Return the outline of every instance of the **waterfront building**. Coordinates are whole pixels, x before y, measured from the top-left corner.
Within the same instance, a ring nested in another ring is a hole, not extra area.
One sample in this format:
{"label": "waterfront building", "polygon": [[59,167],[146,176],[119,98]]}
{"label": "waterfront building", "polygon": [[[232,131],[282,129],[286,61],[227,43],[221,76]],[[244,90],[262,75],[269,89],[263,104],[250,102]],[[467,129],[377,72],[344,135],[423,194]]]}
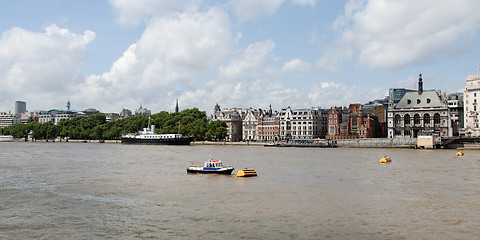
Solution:
{"label": "waterfront building", "polygon": [[26,102],[22,101],[16,101],[15,104],[15,114],[21,114],[26,112]]}
{"label": "waterfront building", "polygon": [[348,131],[347,126],[348,128],[348,124],[346,124],[348,117],[348,112],[347,110],[342,108],[343,107],[332,107],[330,111],[328,113],[328,132],[326,138],[331,140],[331,136],[342,135],[347,135]]}
{"label": "waterfront building", "polygon": [[303,109],[292,109],[288,107],[280,112],[280,139],[287,141],[291,139],[307,139],[324,138],[327,131],[327,121],[328,111],[319,108]]}
{"label": "waterfront building", "polygon": [[418,83],[418,91],[407,91],[400,101],[396,104],[392,101],[389,102],[388,117],[388,138],[417,138],[419,132],[431,132],[439,136],[449,136],[450,118],[449,110],[447,102],[447,97],[439,91],[431,90],[423,91],[423,81],[422,76],[420,73]]}
{"label": "waterfront building", "polygon": [[217,103],[214,109],[214,112],[212,116],[212,122],[217,120],[226,122],[227,128],[227,135],[225,140],[231,142],[237,142],[242,140],[243,135],[242,126],[243,128],[242,121],[243,118],[242,113],[242,109],[238,109],[236,108],[220,110],[220,106]]}
{"label": "waterfront building", "polygon": [[415,90],[408,89],[402,88],[393,88],[389,89],[389,101],[390,101],[394,104],[398,103],[403,97],[407,92],[415,92]]}
{"label": "waterfront building", "polygon": [[449,135],[454,136],[460,136],[461,131],[464,127],[464,116],[463,93],[452,93],[447,96],[448,100],[447,100],[450,116],[451,123],[450,124],[450,131]]}
{"label": "waterfront building", "polygon": [[109,122],[118,120],[120,118],[120,114],[116,113],[105,113],[106,121]]}
{"label": "waterfront building", "polygon": [[280,116],[278,112],[277,111],[273,112],[270,104],[270,109],[267,111],[261,111],[259,118],[258,116],[257,127],[257,140],[262,141],[273,141],[275,142],[280,140]]}
{"label": "waterfront building", "polygon": [[14,124],[14,115],[10,113],[2,112],[0,112],[0,128],[11,126]]}
{"label": "waterfront building", "polygon": [[94,108],[88,108],[84,110],[83,113],[85,113],[86,116],[88,116],[100,113],[101,112]]}
{"label": "waterfront building", "polygon": [[258,119],[261,114],[262,114],[262,110],[260,108],[259,110],[250,108],[245,111],[244,117],[242,120],[242,129],[243,133],[242,138],[244,141],[248,141],[257,140],[257,129]]}
{"label": "waterfront building", "polygon": [[62,119],[72,119],[73,117],[80,116],[85,116],[86,114],[82,112],[70,110],[68,110],[50,109],[52,110],[42,112],[39,117],[39,123],[43,124],[44,123],[52,121],[54,124],[58,124]]}
{"label": "waterfront building", "polygon": [[147,115],[147,116],[151,115],[151,110],[146,109],[148,108],[144,108],[141,106],[135,111],[135,115]]}
{"label": "waterfront building", "polygon": [[479,117],[480,109],[478,105],[480,97],[480,74],[471,74],[467,75],[466,84],[464,90],[464,130],[466,135],[474,137],[480,137],[480,125],[479,123],[480,119]]}
{"label": "waterfront building", "polygon": [[368,112],[364,112],[362,104],[350,104],[348,109],[343,108],[333,108],[329,111],[328,116],[328,127],[329,131],[325,139],[346,139],[365,138],[369,138],[382,137],[382,130],[378,121],[378,117]]}
{"label": "waterfront building", "polygon": [[122,109],[122,110],[119,115],[120,119],[127,118],[127,117],[131,117],[132,115],[132,114],[131,110],[123,108]]}
{"label": "waterfront building", "polygon": [[378,122],[380,129],[377,130],[379,131],[376,135],[379,137],[386,137],[387,135],[387,113],[389,98],[387,97],[388,98],[377,100],[371,101],[365,104],[363,104],[363,112],[372,116],[376,116],[378,118]]}

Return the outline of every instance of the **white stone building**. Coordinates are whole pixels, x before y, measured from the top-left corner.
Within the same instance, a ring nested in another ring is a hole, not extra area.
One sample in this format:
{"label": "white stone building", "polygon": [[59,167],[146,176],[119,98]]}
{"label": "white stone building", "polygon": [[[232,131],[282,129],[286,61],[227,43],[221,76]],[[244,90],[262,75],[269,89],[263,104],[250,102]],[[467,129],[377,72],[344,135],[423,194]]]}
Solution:
{"label": "white stone building", "polygon": [[242,137],[244,141],[250,141],[254,140],[254,141],[258,140],[257,130],[258,118],[261,114],[261,110],[254,109],[250,108],[245,111],[243,120],[242,121],[242,127],[243,135]]}
{"label": "white stone building", "polygon": [[480,109],[478,105],[480,98],[480,74],[471,74],[467,75],[466,84],[464,90],[464,131],[466,136],[480,137],[479,117]]}
{"label": "white stone building", "polygon": [[397,104],[390,104],[388,111],[388,138],[416,138],[419,133],[430,132],[436,135],[445,137],[450,136],[450,115],[446,95],[441,93],[440,91],[430,90],[423,91],[423,81],[420,73],[418,85],[418,91],[413,91],[407,92]]}
{"label": "white stone building", "polygon": [[72,119],[73,117],[80,116],[85,116],[85,113],[76,111],[69,110],[65,110],[53,109],[52,110],[46,111],[41,113],[38,120],[41,124],[52,121],[54,124],[58,124],[62,119]]}
{"label": "white stone building", "polygon": [[326,134],[328,123],[327,125],[328,112],[327,110],[323,110],[319,108],[305,109],[296,109],[294,110],[288,107],[280,112],[280,136],[281,140],[300,139],[307,139],[324,138]]}
{"label": "white stone building", "polygon": [[238,109],[236,108],[220,110],[220,106],[217,104],[214,109],[214,112],[211,120],[214,121],[218,120],[226,122],[227,128],[227,132],[226,141],[235,142],[241,141],[243,136],[242,125],[243,116],[242,109]]}

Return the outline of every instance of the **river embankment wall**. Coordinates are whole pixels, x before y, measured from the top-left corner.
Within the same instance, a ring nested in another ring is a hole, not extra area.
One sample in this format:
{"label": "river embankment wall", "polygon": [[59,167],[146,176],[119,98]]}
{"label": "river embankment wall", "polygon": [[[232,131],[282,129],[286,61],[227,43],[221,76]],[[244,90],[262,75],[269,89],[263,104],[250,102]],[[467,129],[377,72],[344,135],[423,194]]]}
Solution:
{"label": "river embankment wall", "polygon": [[[361,148],[417,148],[417,139],[383,138],[372,138],[368,139],[339,139],[333,141],[334,145],[340,148],[342,147]],[[119,144],[121,143],[121,140],[92,140],[72,139],[68,139],[68,141],[64,139],[44,140],[36,140],[28,139],[28,142],[40,142],[38,143],[53,142],[57,143],[59,142],[66,143],[64,142],[73,143],[96,143]],[[233,142],[223,141],[219,142],[207,141],[195,141],[190,144],[193,145],[214,145],[237,146],[263,146],[267,143],[263,142],[257,142],[253,141],[247,142]],[[462,149],[476,149],[480,150],[480,144],[468,143],[462,144],[449,145],[449,148]],[[25,142],[25,139],[14,139],[14,142]]]}

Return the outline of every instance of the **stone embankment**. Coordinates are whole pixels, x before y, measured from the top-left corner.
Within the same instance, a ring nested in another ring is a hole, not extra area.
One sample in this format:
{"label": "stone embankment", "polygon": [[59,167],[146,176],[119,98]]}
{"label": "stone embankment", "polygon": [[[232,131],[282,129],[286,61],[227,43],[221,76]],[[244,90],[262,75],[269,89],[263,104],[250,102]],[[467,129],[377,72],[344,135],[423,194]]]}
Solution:
{"label": "stone embankment", "polygon": [[[370,139],[341,139],[330,141],[336,146],[340,148],[342,147],[365,148],[417,148],[417,139],[411,139],[372,138]],[[36,140],[28,139],[28,142],[40,142],[38,143],[53,142],[57,143],[59,142],[66,143],[64,142],[73,143],[99,143],[120,144],[122,140],[89,140],[71,139],[67,140],[58,138],[53,140]],[[190,144],[193,145],[214,145],[237,146],[263,146],[268,143],[262,142],[228,142],[224,141],[220,142],[204,141],[195,141]],[[480,144],[474,143],[470,143],[466,144],[461,144],[449,147],[449,148],[464,149],[480,149]],[[14,142],[26,142],[25,139],[14,139]]]}

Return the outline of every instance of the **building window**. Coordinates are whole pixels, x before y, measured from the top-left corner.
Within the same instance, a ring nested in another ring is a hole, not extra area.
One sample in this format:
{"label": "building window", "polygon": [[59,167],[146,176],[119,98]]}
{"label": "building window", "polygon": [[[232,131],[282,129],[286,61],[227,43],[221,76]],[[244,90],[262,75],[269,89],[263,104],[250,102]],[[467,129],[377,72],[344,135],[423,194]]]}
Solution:
{"label": "building window", "polygon": [[435,115],[434,113],[434,124],[440,124],[440,114],[436,113]]}
{"label": "building window", "polygon": [[410,125],[410,117],[407,113],[404,117],[404,124],[406,125]]}
{"label": "building window", "polygon": [[419,99],[417,99],[417,104],[420,104],[421,102],[421,100]]}
{"label": "building window", "polygon": [[430,103],[431,101],[431,99],[427,98],[427,103]]}
{"label": "building window", "polygon": [[415,125],[419,125],[420,123],[420,115],[419,114],[415,114],[414,117],[414,123]]}
{"label": "building window", "polygon": [[411,100],[409,98],[407,101],[407,104],[411,104]]}
{"label": "building window", "polygon": [[424,124],[425,126],[430,125],[430,120],[431,122],[430,117],[430,116],[428,113],[424,115]]}
{"label": "building window", "polygon": [[400,126],[401,124],[401,119],[400,115],[396,114],[398,115],[395,115],[394,120],[395,126]]}

